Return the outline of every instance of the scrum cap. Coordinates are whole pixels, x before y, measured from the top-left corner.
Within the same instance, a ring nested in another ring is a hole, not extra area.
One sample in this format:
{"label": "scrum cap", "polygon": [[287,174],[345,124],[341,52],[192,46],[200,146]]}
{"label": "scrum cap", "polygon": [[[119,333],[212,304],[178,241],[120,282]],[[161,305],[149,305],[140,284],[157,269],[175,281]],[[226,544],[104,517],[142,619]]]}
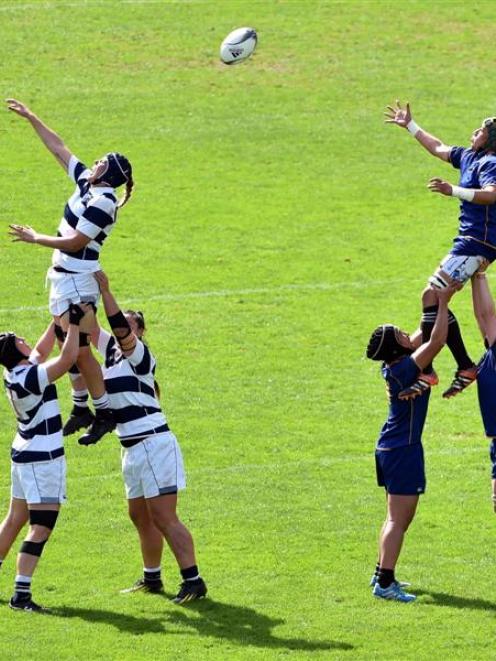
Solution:
{"label": "scrum cap", "polygon": [[496,152],[496,117],[487,118],[483,121],[483,125],[488,131],[488,138],[486,143],[484,146],[484,150],[488,150]]}
{"label": "scrum cap", "polygon": [[9,371],[15,368],[20,361],[26,359],[26,356],[19,351],[15,343],[16,335],[11,332],[0,333],[0,363]]}
{"label": "scrum cap", "polygon": [[367,347],[366,354],[367,358],[378,361],[391,362],[400,356],[410,353],[407,349],[398,343],[396,334],[399,329],[395,326],[388,323],[377,328],[372,334]]}
{"label": "scrum cap", "polygon": [[125,156],[116,152],[112,152],[105,155],[107,162],[107,167],[104,173],[99,178],[97,183],[106,183],[115,188],[116,188],[129,181],[132,177],[132,166]]}

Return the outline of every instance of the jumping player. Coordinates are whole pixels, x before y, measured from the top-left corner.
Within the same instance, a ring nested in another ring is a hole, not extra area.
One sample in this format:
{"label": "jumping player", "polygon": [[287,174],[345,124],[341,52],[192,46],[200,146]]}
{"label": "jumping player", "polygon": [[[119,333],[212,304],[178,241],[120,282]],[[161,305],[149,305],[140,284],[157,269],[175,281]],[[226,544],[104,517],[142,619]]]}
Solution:
{"label": "jumping player", "polygon": [[[98,286],[92,274],[100,269],[99,260],[100,251],[117,220],[117,211],[129,200],[133,188],[132,169],[128,160],[120,154],[113,152],[101,157],[90,170],[71,153],[59,136],[49,128],[25,105],[14,99],[7,99],[8,109],[29,121],[38,136],[76,185],[76,189],[65,205],[63,216],[58,228],[57,236],[48,236],[37,232],[30,227],[12,224],[10,233],[14,240],[41,245],[53,249],[52,265],[47,276],[51,284],[49,308],[57,327],[57,336],[63,340],[68,325],[67,314],[70,303],[91,303],[81,323],[80,347],[77,364],[93,400],[96,417],[91,414],[87,406],[88,393],[79,393],[70,418],[64,429],[66,435],[86,426],[90,428],[78,442],[85,445],[95,443],[106,433],[115,427],[99,364],[92,354],[89,344],[89,335],[95,324],[95,311],[99,296]],[[115,189],[125,184],[125,196],[118,202]]]}
{"label": "jumping player", "polygon": [[486,348],[485,353],[478,365],[477,385],[480,410],[486,436],[491,439],[489,453],[492,465],[492,494],[493,508],[496,513],[496,312],[494,302],[487,281],[485,272],[479,272],[472,277],[472,291],[474,311]]}
{"label": "jumping player", "polygon": [[389,398],[389,414],[380,434],[375,454],[378,485],[385,488],[387,497],[387,516],[380,533],[379,559],[375,577],[372,582],[374,586],[373,595],[380,598],[405,602],[413,601],[416,597],[405,592],[395,578],[395,569],[406,531],[414,517],[420,494],[424,493],[426,486],[423,450],[421,439],[428,408],[430,389],[424,390],[415,399],[408,401],[399,398],[399,393],[413,384],[421,371],[429,364],[442,348],[446,340],[448,329],[448,302],[454,291],[453,285],[435,291],[437,310],[436,320],[429,340],[416,348],[412,338],[407,333],[392,325],[379,326],[372,334],[366,352],[367,357],[376,361],[382,361],[382,375],[386,382]]}
{"label": "jumping player", "polygon": [[4,380],[6,391],[18,422],[17,432],[12,445],[11,456],[11,468],[12,488],[9,512],[0,525],[0,566],[24,526],[29,520],[29,530],[17,557],[17,571],[14,594],[10,602],[10,607],[17,610],[40,611],[45,609],[32,601],[31,588],[32,577],[44,547],[56,523],[61,503],[65,501],[66,485],[66,468],[62,435],[62,426],[56,388],[53,383],[67,372],[77,357],[79,342],[79,323],[85,312],[79,306],[70,305],[68,333],[59,356],[45,362],[53,346],[55,338],[52,324],[40,339],[32,351],[22,338],[10,332],[0,334],[0,364],[4,366]]}
{"label": "jumping player", "polygon": [[117,424],[117,434],[123,447],[122,468],[128,502],[129,516],[138,530],[144,565],[144,576],[129,591],[143,590],[153,592],[162,591],[161,569],[160,565],[164,537],[175,556],[183,581],[174,602],[183,603],[204,597],[208,590],[198,571],[192,535],[176,515],[178,492],[186,486],[181,452],[175,436],[170,430],[158,399],[154,376],[156,363],[149,349],[141,340],[145,327],[143,316],[130,311],[124,316],[110,291],[108,280],[102,271],[94,275],[99,284],[106,313],[113,335],[99,328],[91,337],[104,359],[103,373]]}
{"label": "jumping player", "polygon": [[[442,141],[420,128],[413,120],[409,104],[403,109],[398,101],[395,106],[387,106],[386,122],[395,124],[409,131],[430,154],[460,170],[460,185],[453,185],[437,177],[430,180],[427,187],[433,192],[460,199],[459,231],[450,252],[442,261],[438,269],[429,279],[429,283],[422,295],[423,315],[421,325],[423,342],[427,341],[433,328],[436,311],[435,288],[446,288],[450,283],[457,283],[460,289],[481,266],[492,262],[496,257],[496,162],[496,118],[488,118],[471,134],[471,148],[445,145]],[[457,369],[451,384],[442,397],[449,398],[458,394],[475,380],[478,370],[466,351],[458,323],[450,310],[447,343],[457,363]],[[431,365],[426,365],[421,375],[401,396],[414,397],[438,382]]]}

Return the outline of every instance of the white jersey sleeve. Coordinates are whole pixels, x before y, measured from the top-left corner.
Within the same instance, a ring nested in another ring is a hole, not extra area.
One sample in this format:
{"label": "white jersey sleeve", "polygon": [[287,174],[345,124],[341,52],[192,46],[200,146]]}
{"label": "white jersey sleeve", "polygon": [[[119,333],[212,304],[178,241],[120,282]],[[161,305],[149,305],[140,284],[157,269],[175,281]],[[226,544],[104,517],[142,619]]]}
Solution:
{"label": "white jersey sleeve", "polygon": [[130,363],[135,373],[142,376],[154,372],[156,362],[148,348],[142,341],[137,338],[136,346],[132,354],[126,357],[129,363]]}
{"label": "white jersey sleeve", "polygon": [[98,342],[96,347],[98,351],[102,357],[106,358],[109,348],[113,347],[115,343],[115,340],[112,335],[108,332],[101,328],[98,337]]}
{"label": "white jersey sleeve", "polygon": [[50,382],[48,376],[46,367],[42,365],[33,365],[27,372],[25,379],[24,386],[27,391],[36,395],[41,395]]}
{"label": "white jersey sleeve", "polygon": [[74,183],[78,183],[79,179],[87,179],[89,175],[90,171],[85,164],[80,161],[75,155],[71,155],[68,166],[68,175]]}
{"label": "white jersey sleeve", "polygon": [[114,223],[116,205],[114,201],[102,195],[98,195],[91,200],[84,212],[77,222],[76,230],[82,233],[86,236],[92,239],[96,239],[101,233]]}

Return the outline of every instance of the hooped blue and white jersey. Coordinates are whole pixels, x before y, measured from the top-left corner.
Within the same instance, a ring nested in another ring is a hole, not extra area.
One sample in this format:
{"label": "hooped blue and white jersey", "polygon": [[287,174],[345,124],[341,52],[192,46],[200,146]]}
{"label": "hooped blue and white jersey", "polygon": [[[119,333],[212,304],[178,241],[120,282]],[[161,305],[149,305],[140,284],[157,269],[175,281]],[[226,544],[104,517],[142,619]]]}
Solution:
{"label": "hooped blue and white jersey", "polygon": [[157,399],[154,387],[154,376],[156,365],[156,361],[146,345],[138,339],[133,353],[125,358],[115,337],[101,328],[98,343],[98,350],[104,359],[102,369],[105,383],[110,402],[117,424],[117,434],[120,440],[133,440],[164,432],[168,430],[166,418]]}
{"label": "hooped blue and white jersey", "polygon": [[[481,255],[492,261],[496,258],[496,205],[485,205],[464,201],[460,201],[459,234],[454,241],[453,254],[470,255]],[[460,170],[460,176],[459,185],[465,188],[474,189],[481,189],[490,185],[496,185],[496,155],[477,152],[469,148],[454,146],[450,150],[449,159],[453,167]]]}
{"label": "hooped blue and white jersey", "polygon": [[92,240],[81,250],[73,252],[58,249],[54,251],[51,264],[78,273],[91,273],[101,269],[98,261],[101,248],[116,222],[117,210],[117,201],[114,188],[110,187],[93,187],[88,184],[89,169],[72,154],[68,167],[68,175],[76,184],[76,189],[65,205],[63,216],[58,227],[57,236],[66,236],[76,230],[88,237]]}
{"label": "hooped blue and white jersey", "polygon": [[477,387],[480,410],[486,436],[492,438],[496,438],[496,342],[485,353],[478,365],[477,380]]}
{"label": "hooped blue and white jersey", "polygon": [[14,411],[18,423],[17,432],[12,445],[12,461],[21,461],[23,451],[32,453],[52,451],[63,447],[62,422],[58,400],[56,386],[49,383],[46,367],[42,365],[30,364],[17,366],[12,371],[4,370],[4,382],[6,393]]}
{"label": "hooped blue and white jersey", "polygon": [[377,449],[393,449],[398,447],[420,443],[427,414],[430,394],[430,388],[411,400],[400,400],[397,395],[404,389],[412,385],[416,380],[420,371],[414,360],[411,356],[407,356],[389,366],[385,364],[382,368],[382,375],[385,380],[389,399],[389,408],[388,417],[381,430],[377,445]]}

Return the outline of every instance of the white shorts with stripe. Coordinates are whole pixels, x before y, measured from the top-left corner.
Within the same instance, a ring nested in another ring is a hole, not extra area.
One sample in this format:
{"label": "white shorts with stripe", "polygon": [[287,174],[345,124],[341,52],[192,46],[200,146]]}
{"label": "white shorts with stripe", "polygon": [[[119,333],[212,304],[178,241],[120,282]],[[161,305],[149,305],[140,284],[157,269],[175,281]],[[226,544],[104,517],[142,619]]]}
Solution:
{"label": "white shorts with stripe", "polygon": [[11,462],[11,494],[13,498],[25,500],[28,504],[60,504],[66,501],[66,460],[64,455],[55,459],[30,463],[19,463]]}
{"label": "white shorts with stripe", "polygon": [[58,316],[64,314],[68,310],[70,303],[93,303],[96,305],[99,299],[100,295],[99,287],[93,273],[67,273],[55,271],[52,267],[47,272],[47,279],[50,283],[49,306],[50,314]]}
{"label": "white shorts with stripe", "polygon": [[448,254],[443,260],[440,265],[438,271],[429,278],[429,282],[434,288],[443,289],[447,287],[449,283],[440,274],[440,270],[451,279],[464,284],[470,279],[487,260],[482,256],[469,256]]}
{"label": "white shorts with stripe", "polygon": [[185,488],[186,484],[182,454],[176,438],[171,431],[149,437],[131,447],[122,449],[122,470],[125,486],[127,499],[140,498],[138,497],[150,498],[173,493]]}

